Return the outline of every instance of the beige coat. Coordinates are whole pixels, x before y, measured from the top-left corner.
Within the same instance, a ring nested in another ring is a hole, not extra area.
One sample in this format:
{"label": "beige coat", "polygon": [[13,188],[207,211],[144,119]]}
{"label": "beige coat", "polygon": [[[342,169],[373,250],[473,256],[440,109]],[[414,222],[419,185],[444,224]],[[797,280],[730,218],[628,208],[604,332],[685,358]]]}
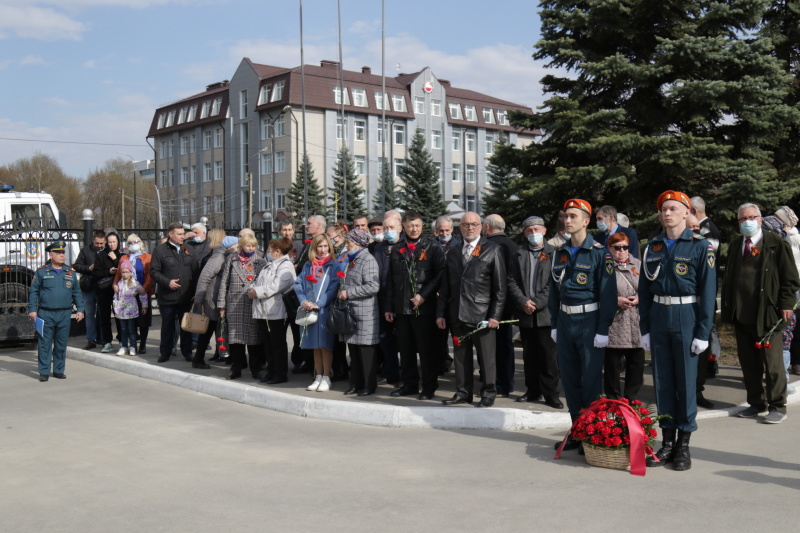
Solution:
{"label": "beige coat", "polygon": [[[618,308],[612,324],[609,329],[609,348],[639,348],[641,339],[639,323],[639,313],[638,306],[625,310]],[[638,292],[639,277],[641,273],[641,264],[640,260],[630,256],[627,267],[615,263],[617,289],[618,297],[636,296]]]}

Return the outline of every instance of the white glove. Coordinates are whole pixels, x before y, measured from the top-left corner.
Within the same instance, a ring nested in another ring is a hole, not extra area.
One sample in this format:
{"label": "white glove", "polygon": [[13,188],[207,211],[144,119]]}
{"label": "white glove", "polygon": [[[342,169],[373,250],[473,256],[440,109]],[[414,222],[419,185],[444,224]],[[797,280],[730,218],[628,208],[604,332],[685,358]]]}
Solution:
{"label": "white glove", "polygon": [[709,344],[709,340],[703,340],[694,338],[692,342],[691,347],[691,352],[695,354],[700,354],[708,348]]}
{"label": "white glove", "polygon": [[643,335],[641,338],[641,347],[646,351],[651,351],[650,336],[649,332],[648,334]]}
{"label": "white glove", "polygon": [[596,334],[594,338],[594,347],[597,348],[604,348],[608,346],[609,342],[609,337],[606,335],[602,335]]}
{"label": "white glove", "polygon": [[555,344],[557,341],[557,329],[551,329],[551,338]]}

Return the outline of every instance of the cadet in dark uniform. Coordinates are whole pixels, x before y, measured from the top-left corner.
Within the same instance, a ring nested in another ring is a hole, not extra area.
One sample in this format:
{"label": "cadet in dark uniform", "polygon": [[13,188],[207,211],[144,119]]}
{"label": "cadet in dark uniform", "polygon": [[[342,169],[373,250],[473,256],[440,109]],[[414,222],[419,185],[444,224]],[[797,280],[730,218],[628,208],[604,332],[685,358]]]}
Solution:
{"label": "cadet in dark uniform", "polygon": [[646,245],[642,260],[643,275],[639,285],[639,310],[643,349],[651,351],[658,413],[670,416],[660,420],[663,436],[663,446],[656,454],[660,462],[648,457],[646,466],[659,466],[672,461],[674,470],[688,470],[691,466],[689,447],[690,434],[697,429],[696,418],[697,411],[696,396],[697,363],[693,358],[706,350],[714,314],[716,290],[714,249],[706,239],[687,228],[690,205],[689,197],[677,191],[665,191],[657,200],[664,231]]}
{"label": "cadet in dark uniform", "polygon": [[77,321],[81,321],[84,317],[82,300],[76,272],[64,265],[65,259],[65,241],[56,241],[46,247],[51,262],[38,268],[30,287],[28,307],[30,318],[35,322],[38,317],[44,321],[43,334],[38,340],[38,369],[40,382],[48,381],[52,364],[54,378],[65,379],[65,362],[67,342],[69,334],[73,303],[77,309]]}
{"label": "cadet in dark uniform", "polygon": [[[594,241],[587,231],[592,211],[590,204],[584,200],[572,199],[564,204],[566,231],[571,234],[571,238],[555,251],[551,273],[548,307],[551,318],[551,334],[556,345],[560,373],[569,412],[574,421],[581,411],[602,393],[602,371],[604,363],[604,349],[608,343],[608,332],[617,309],[617,290],[613,259],[604,247]],[[564,449],[576,449],[580,443],[570,437]]]}

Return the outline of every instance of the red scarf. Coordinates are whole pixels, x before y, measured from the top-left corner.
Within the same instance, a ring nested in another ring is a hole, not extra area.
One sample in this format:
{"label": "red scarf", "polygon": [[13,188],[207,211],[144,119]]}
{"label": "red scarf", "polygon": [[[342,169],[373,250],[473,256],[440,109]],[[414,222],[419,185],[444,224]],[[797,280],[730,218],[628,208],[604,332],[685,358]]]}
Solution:
{"label": "red scarf", "polygon": [[320,259],[316,259],[312,260],[312,275],[316,277],[317,271],[321,268],[333,258],[330,254],[324,258]]}
{"label": "red scarf", "polygon": [[243,269],[244,269],[249,261],[254,257],[255,257],[255,253],[249,257],[245,256],[240,253],[238,255],[238,259],[240,260],[240,264]]}

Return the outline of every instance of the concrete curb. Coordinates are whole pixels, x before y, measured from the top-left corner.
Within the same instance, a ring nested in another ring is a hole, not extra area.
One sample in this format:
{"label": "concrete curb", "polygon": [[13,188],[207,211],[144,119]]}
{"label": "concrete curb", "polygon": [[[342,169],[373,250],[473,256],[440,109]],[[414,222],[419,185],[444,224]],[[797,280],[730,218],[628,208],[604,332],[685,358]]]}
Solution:
{"label": "concrete curb", "polygon": [[[75,360],[228,400],[302,417],[383,427],[451,430],[460,429],[510,431],[545,429],[567,430],[571,425],[569,414],[506,408],[432,407],[409,407],[305,397],[237,382],[193,374],[124,358],[95,353],[72,347],[67,347],[67,356]],[[697,419],[707,419],[733,416],[741,407],[699,412]],[[788,396],[787,405],[800,403],[800,393],[794,393]]]}

